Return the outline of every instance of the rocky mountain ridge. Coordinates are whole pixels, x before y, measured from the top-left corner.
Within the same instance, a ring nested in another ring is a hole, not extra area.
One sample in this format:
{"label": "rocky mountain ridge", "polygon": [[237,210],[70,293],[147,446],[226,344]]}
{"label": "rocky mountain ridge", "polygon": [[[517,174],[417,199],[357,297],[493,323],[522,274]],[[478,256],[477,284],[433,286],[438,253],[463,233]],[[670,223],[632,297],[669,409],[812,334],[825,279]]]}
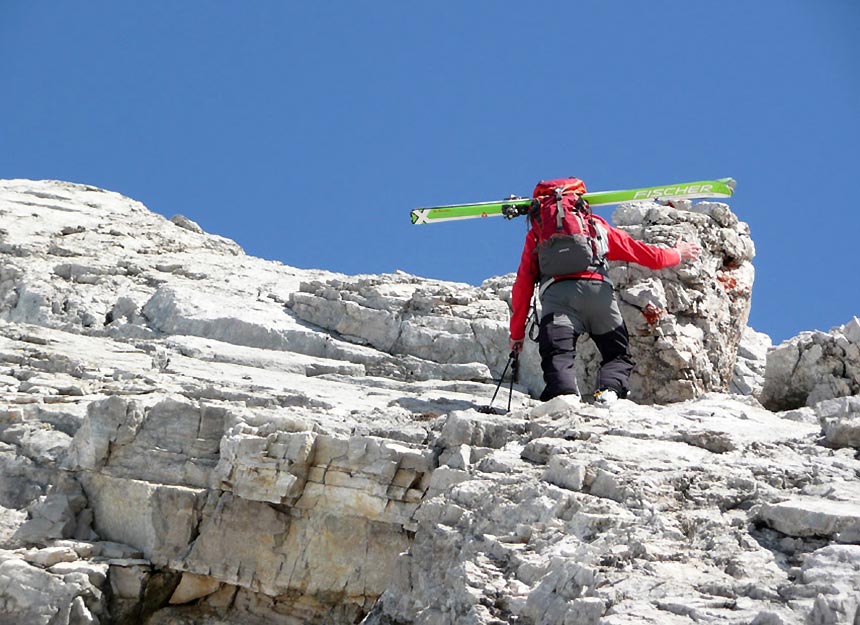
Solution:
{"label": "rocky mountain ridge", "polygon": [[[659,244],[683,234],[706,248],[701,264],[651,274],[623,264],[611,268],[639,362],[633,400],[600,407],[562,398],[542,404],[532,398],[541,385],[533,344],[524,353],[521,384],[514,386],[510,414],[483,414],[505,364],[510,275],[491,279],[478,288],[406,275],[354,276],[298,269],[247,256],[233,241],[207,234],[184,216],[166,220],[130,199],[92,187],[58,182],[0,181],[0,622],[28,624],[439,623],[855,623],[860,591],[860,320],[826,332],[806,333],[777,347],[746,326],[754,275],[750,231],[724,204],[622,205],[613,220],[639,238]],[[584,341],[578,366],[583,381],[594,375],[596,356]]]}

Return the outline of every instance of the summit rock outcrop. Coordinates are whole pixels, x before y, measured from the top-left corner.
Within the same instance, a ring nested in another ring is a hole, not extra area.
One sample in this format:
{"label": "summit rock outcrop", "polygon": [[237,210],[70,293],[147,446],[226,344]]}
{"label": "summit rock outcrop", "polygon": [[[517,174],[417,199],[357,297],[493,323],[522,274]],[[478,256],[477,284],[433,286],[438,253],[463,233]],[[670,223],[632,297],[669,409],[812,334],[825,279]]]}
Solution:
{"label": "summit rock outcrop", "polygon": [[[569,397],[538,403],[540,379],[533,345],[522,356],[522,380],[512,386],[510,412],[486,411],[506,361],[510,275],[472,286],[397,274],[348,276],[320,270],[302,270],[248,256],[233,241],[206,233],[187,217],[165,219],[128,198],[83,184],[0,180],[0,621],[18,625],[197,624],[501,624],[753,623],[757,624],[856,623],[860,590],[860,476],[857,389],[811,373],[798,392],[765,337],[747,328],[754,250],[747,230],[723,204],[620,207],[616,223],[650,242],[671,244],[679,233],[699,241],[707,251],[699,264],[651,275],[623,265],[612,269],[640,362],[635,401],[593,406]],[[850,372],[855,321],[817,339],[831,374],[837,361]],[[580,365],[583,380],[593,373],[594,356],[583,343]]]}

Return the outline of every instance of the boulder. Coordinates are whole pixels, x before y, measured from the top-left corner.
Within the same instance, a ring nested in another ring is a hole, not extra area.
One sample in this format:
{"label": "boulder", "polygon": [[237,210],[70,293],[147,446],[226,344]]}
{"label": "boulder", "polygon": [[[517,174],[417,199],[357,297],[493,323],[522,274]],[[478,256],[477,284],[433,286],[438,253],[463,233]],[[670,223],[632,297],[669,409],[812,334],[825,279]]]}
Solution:
{"label": "boulder", "polygon": [[804,406],[812,406],[821,401],[860,394],[860,319],[856,318],[827,332],[805,332],[773,348],[768,355],[763,388],[761,392],[761,402],[771,410],[787,410]]}

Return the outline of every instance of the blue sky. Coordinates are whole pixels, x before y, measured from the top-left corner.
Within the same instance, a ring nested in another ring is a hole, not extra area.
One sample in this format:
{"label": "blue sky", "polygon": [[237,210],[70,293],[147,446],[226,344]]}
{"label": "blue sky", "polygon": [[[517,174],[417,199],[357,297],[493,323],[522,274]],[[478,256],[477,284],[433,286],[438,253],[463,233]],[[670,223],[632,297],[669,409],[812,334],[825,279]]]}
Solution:
{"label": "blue sky", "polygon": [[522,221],[481,220],[414,227],[409,220],[410,208],[528,194],[538,179],[577,175],[594,191],[730,176],[739,181],[732,208],[751,227],[758,254],[750,324],[779,342],[804,330],[828,330],[860,314],[857,250],[860,209],[851,192],[860,164],[860,6],[855,0],[635,1],[410,3],[404,2],[170,1],[92,0],[85,2],[2,0],[0,7],[0,178],[62,179],[96,185],[131,196],[162,215],[185,214],[211,232],[237,240],[248,253],[303,268],[319,268],[355,274],[401,270],[421,276],[472,283],[516,270],[525,226]]}

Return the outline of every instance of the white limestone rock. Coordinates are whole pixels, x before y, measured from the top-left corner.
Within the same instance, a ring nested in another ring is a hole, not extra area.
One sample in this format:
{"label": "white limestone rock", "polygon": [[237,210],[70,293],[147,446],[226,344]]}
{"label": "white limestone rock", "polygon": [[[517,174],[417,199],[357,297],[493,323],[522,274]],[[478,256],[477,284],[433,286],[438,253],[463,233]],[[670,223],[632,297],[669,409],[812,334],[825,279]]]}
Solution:
{"label": "white limestone rock", "polygon": [[324,282],[302,283],[299,292],[291,294],[289,308],[303,320],[334,332],[338,336],[392,354],[413,356],[422,360],[443,364],[487,363],[491,370],[502,370],[507,354],[500,345],[506,346],[508,307],[495,296],[485,290],[465,285],[426,280],[400,272],[381,276],[357,276],[353,278],[332,278]]}
{"label": "white limestone rock", "polygon": [[69,452],[67,467],[79,470],[98,470],[104,467],[113,476],[147,480],[156,483],[201,487],[208,485],[210,473],[217,462],[219,442],[230,419],[230,412],[224,408],[191,401],[181,396],[161,396],[152,394],[144,400],[130,400],[116,395],[90,403],[87,418],[75,437]]}
{"label": "white limestone rock", "polygon": [[773,410],[786,410],[803,406],[812,406],[821,401],[860,394],[860,321],[855,317],[849,322],[826,333],[818,331],[803,333],[777,346],[768,354],[764,385],[761,394],[761,403]]}
{"label": "white limestone rock", "polygon": [[[621,310],[630,334],[631,350],[637,365],[631,378],[631,398],[640,402],[663,403],[694,398],[708,392],[727,390],[733,379],[738,347],[748,318],[754,274],[752,262],[755,252],[747,224],[739,221],[725,204],[703,202],[684,210],[648,204],[619,206],[612,217],[615,223],[634,237],[651,244],[672,246],[679,235],[700,244],[704,250],[699,260],[656,272],[629,263],[610,263],[610,276],[618,291]],[[592,343],[583,336],[576,347],[581,355],[577,368],[581,390],[586,396],[593,392],[599,357]]]}
{"label": "white limestone rock", "polygon": [[567,458],[557,455],[552,455],[542,479],[551,484],[574,491],[581,491],[585,482],[587,465],[573,459]]}
{"label": "white limestone rock", "polygon": [[856,623],[860,617],[860,556],[860,545],[830,545],[814,551],[804,561],[799,571],[796,585],[786,588],[785,598],[795,605],[811,606],[807,623],[850,624]]}
{"label": "white limestone rock", "polygon": [[33,502],[28,508],[29,518],[17,528],[12,538],[14,544],[27,545],[43,545],[57,539],[70,538],[92,539],[96,537],[92,531],[91,525],[92,515],[87,506],[87,501],[78,482],[65,474],[60,474],[50,486],[46,495]]}
{"label": "white limestone rock", "polygon": [[108,576],[110,565],[106,562],[96,562],[88,560],[74,560],[70,561],[62,561],[55,564],[48,569],[50,573],[63,577],[72,574],[84,574],[90,582],[96,587],[103,588]]}
{"label": "white limestone rock", "polygon": [[107,608],[102,589],[92,583],[88,574],[73,572],[55,574],[33,565],[23,559],[14,557],[0,557],[0,621],[25,625],[97,625],[107,614]]}
{"label": "white limestone rock", "polygon": [[10,508],[0,505],[0,548],[7,548],[22,544],[17,540],[12,539],[14,535],[27,520],[27,511]]}
{"label": "white limestone rock", "polygon": [[[857,582],[852,550],[860,540],[853,509],[859,496],[850,399],[774,415],[752,397],[704,392],[726,384],[732,347],[755,375],[763,342],[741,339],[752,249],[747,230],[721,205],[631,208],[624,227],[644,239],[671,244],[678,233],[702,241],[707,252],[700,265],[653,273],[617,268],[629,327],[636,328],[641,370],[663,381],[637,390],[665,406],[621,401],[603,407],[566,396],[540,405],[524,393],[541,389],[536,346],[527,344],[508,415],[485,412],[507,361],[507,323],[512,275],[491,278],[477,288],[397,274],[352,277],[293,268],[247,256],[232,242],[164,220],[122,196],[67,183],[0,181],[0,394],[0,538],[0,620],[23,616],[39,623],[137,622],[165,625],[326,622],[331,623],[551,623],[828,622],[848,617]],[[650,329],[637,308],[650,302],[669,310]],[[860,328],[848,323],[841,334],[850,345]],[[754,375],[739,376],[756,393]]]}
{"label": "white limestone rock", "polygon": [[487,447],[495,449],[501,448],[511,440],[511,436],[518,428],[516,424],[506,420],[502,422],[491,416],[484,415],[476,411],[451,412],[446,419],[438,440],[438,444],[443,447],[453,447],[463,444],[480,447]]}
{"label": "white limestone rock", "polygon": [[823,401],[815,405],[815,411],[822,426],[823,444],[836,449],[847,448],[860,449],[860,395]]}
{"label": "white limestone rock", "polygon": [[[365,622],[371,624],[428,621],[442,623],[505,621],[624,623],[647,614],[658,623],[695,620],[767,622],[768,615],[799,623],[816,609],[811,602],[799,603],[795,611],[785,611],[781,597],[789,586],[800,596],[771,550],[760,544],[744,510],[793,482],[797,488],[807,480],[804,458],[789,449],[814,449],[815,424],[794,423],[790,431],[780,428],[781,419],[751,402],[739,402],[725,397],[713,396],[657,412],[622,401],[610,408],[558,406],[559,413],[533,418],[527,431],[541,434],[522,449],[523,457],[540,465],[519,467],[516,473],[481,472],[480,466],[418,509],[418,532],[410,553],[400,559],[397,577]],[[838,460],[818,480],[853,479]],[[817,505],[851,506],[845,502],[809,497]],[[777,459],[784,473],[775,480],[770,458]],[[469,566],[451,566],[464,553],[470,553]],[[655,588],[653,575],[662,581]]]}
{"label": "white limestone rock", "polygon": [[102,473],[89,473],[80,477],[94,513],[94,528],[100,537],[113,541],[128,544],[142,551],[145,558],[158,565],[165,565],[185,552],[197,531],[207,494],[205,490],[112,477]]}
{"label": "white limestone rock", "polygon": [[764,504],[758,513],[758,519],[784,534],[791,536],[826,536],[835,537],[842,531],[860,529],[860,504],[845,502],[824,500],[820,498],[795,497],[788,500],[773,504]]}
{"label": "white limestone rock", "polygon": [[743,331],[738,348],[732,379],[728,390],[734,394],[758,396],[763,388],[768,351],[772,348],[772,341],[768,335],[757,331],[747,326]]}
{"label": "white limestone rock", "polygon": [[177,214],[172,217],[170,221],[182,228],[198,234],[204,234],[203,229],[197,223],[182,215]]}

